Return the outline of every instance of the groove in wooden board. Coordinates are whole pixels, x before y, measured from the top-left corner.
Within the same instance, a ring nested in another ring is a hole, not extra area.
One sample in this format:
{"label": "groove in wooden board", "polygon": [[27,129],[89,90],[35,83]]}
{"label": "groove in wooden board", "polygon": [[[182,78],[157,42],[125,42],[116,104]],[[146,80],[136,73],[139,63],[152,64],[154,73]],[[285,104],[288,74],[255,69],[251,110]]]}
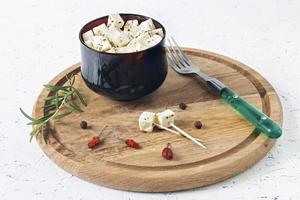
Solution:
{"label": "groove in wooden board", "polygon": [[[77,81],[76,85],[87,99],[89,106],[83,114],[73,114],[69,117],[51,124],[50,145],[41,144],[41,137],[37,138],[39,143],[48,156],[60,166],[71,173],[89,181],[115,188],[138,191],[170,191],[186,189],[210,184],[234,175],[244,170],[256,162],[270,149],[274,142],[273,140],[268,140],[262,135],[257,136],[253,128],[213,94],[196,80],[189,77],[178,76],[174,71],[170,70],[167,79],[161,88],[148,96],[132,102],[117,102],[98,95],[87,89],[80,77]],[[236,91],[242,96],[271,116],[280,123],[282,119],[281,107],[277,96],[272,87],[258,74],[246,66],[231,59],[213,53],[192,49],[185,49],[191,57],[194,62],[200,65],[203,71],[218,78]],[[177,112],[176,124],[194,135],[203,139],[209,150],[203,150],[183,138],[161,131],[154,133],[139,133],[136,120],[141,112],[146,109],[156,111],[164,109],[167,105]],[[117,131],[121,137],[134,138],[142,144],[143,150],[131,150],[126,147],[112,135],[107,135],[104,144],[92,152],[87,150],[86,144],[90,137],[105,124],[109,124],[111,130]],[[171,162],[163,160],[160,156],[161,150],[166,142],[171,142],[176,154]],[[70,73],[80,73],[79,65],[75,65],[59,75],[49,83],[61,85],[65,82],[64,75]],[[43,114],[41,97],[48,94],[43,90],[34,109],[34,115],[39,116]],[[93,126],[91,130],[81,131],[78,126],[81,119],[87,119]],[[202,130],[193,129],[193,122],[199,118],[205,125]],[[186,111],[178,110],[177,105],[182,101],[190,104]],[[160,181],[158,186],[152,186],[158,176]],[[173,184],[180,176],[181,184]],[[217,169],[223,172],[218,174]],[[132,178],[137,182],[131,182]],[[181,178],[184,173],[184,180]],[[238,166],[233,168],[229,166]]]}

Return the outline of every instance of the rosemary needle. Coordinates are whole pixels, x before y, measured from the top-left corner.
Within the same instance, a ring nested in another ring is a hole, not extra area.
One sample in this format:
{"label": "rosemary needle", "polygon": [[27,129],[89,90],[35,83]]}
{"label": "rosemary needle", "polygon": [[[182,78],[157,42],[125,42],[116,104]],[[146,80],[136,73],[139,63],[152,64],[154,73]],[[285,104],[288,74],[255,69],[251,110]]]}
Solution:
{"label": "rosemary needle", "polygon": [[[47,123],[51,120],[60,119],[70,114],[75,111],[78,112],[82,112],[82,110],[74,101],[76,96],[79,100],[81,105],[87,106],[86,102],[78,90],[73,86],[75,82],[75,76],[72,75],[70,78],[67,77],[68,80],[67,85],[62,86],[46,85],[43,87],[51,92],[51,96],[47,96],[44,100],[45,102],[44,111],[49,113],[44,116],[38,119],[34,119],[27,114],[20,108],[21,113],[28,119],[32,122],[27,123],[32,126],[32,130],[30,134],[30,142],[33,138],[33,137],[41,133],[44,140],[46,144],[47,142],[46,137],[44,137],[44,129]],[[62,108],[64,108],[67,110],[65,112],[61,112]]]}

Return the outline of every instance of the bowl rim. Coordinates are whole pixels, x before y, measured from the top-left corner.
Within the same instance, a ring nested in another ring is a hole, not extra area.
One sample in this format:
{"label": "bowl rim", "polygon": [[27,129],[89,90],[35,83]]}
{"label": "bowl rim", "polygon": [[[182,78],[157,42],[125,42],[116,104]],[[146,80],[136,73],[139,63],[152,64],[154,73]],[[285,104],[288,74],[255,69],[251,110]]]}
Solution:
{"label": "bowl rim", "polygon": [[114,55],[130,55],[137,54],[143,52],[145,52],[149,50],[154,48],[159,45],[163,42],[166,36],[166,31],[163,25],[158,21],[150,17],[144,15],[129,13],[116,13],[122,16],[123,15],[130,15],[137,16],[148,19],[151,19],[160,25],[162,29],[164,34],[161,40],[161,41],[156,44],[155,45],[143,50],[139,51],[124,53],[114,53],[102,51],[98,51],[86,45],[84,41],[83,42],[82,34],[84,28],[88,25],[96,21],[109,16],[110,15],[106,15],[92,20],[88,22],[80,29],[79,34],[79,39],[82,45],[83,45],[87,48],[95,52],[103,54]]}

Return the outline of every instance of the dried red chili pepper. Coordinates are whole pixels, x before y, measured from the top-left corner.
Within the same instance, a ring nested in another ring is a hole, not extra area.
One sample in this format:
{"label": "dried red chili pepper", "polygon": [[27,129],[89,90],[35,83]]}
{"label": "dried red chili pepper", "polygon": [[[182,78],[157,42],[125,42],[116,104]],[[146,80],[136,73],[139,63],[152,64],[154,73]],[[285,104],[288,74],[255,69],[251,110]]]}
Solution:
{"label": "dried red chili pepper", "polygon": [[139,149],[140,148],[139,144],[132,139],[126,139],[125,142],[127,146],[132,148]]}
{"label": "dried red chili pepper", "polygon": [[88,143],[88,148],[92,149],[100,143],[101,143],[101,142],[100,138],[104,130],[107,126],[104,126],[101,130],[98,136],[94,136]]}
{"label": "dried red chili pepper", "polygon": [[101,142],[101,141],[99,136],[95,136],[92,138],[93,139],[89,141],[88,144],[88,148],[92,149]]}
{"label": "dried red chili pepper", "polygon": [[171,149],[171,145],[169,142],[166,147],[162,150],[162,157],[163,157],[168,160],[171,160],[173,157],[173,153]]}

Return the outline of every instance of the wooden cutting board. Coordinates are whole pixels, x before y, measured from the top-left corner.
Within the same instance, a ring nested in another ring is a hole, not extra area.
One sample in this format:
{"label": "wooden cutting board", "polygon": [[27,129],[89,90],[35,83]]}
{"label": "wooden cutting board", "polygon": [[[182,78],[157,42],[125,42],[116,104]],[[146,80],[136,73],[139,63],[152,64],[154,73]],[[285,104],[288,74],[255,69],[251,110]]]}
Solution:
{"label": "wooden cutting board", "polygon": [[[90,182],[109,187],[123,190],[149,192],[159,192],[183,190],[212,184],[241,173],[262,158],[271,148],[275,142],[260,134],[256,133],[255,129],[195,78],[179,75],[170,68],[165,82],[160,88],[151,94],[135,101],[125,102],[115,101],[95,93],[87,88],[79,75],[77,79],[75,85],[85,97],[88,104],[83,113],[74,113],[65,118],[50,123],[47,129],[49,144],[44,144],[40,136],[37,137],[37,141],[45,154],[59,166],[68,172]],[[269,115],[280,124],[282,123],[282,109],[278,96],[270,84],[260,75],[252,69],[232,59],[210,52],[195,49],[185,48],[185,52],[206,73],[219,79],[249,101]],[[194,136],[202,139],[208,149],[203,149],[186,139],[165,131],[157,130],[152,133],[143,133],[139,131],[137,120],[140,114],[146,110],[155,112],[164,110],[167,106],[176,112],[176,124]],[[56,76],[49,84],[56,85],[63,85],[66,81],[65,75],[80,74],[80,64],[75,64]],[[87,149],[87,144],[91,137],[98,134],[98,131],[105,125],[109,126],[104,135],[104,142],[92,151]],[[38,98],[32,115],[36,118],[44,115],[44,103],[43,98],[50,94],[44,89]],[[137,150],[126,147],[116,136],[123,138],[132,138],[139,142],[142,148]],[[161,152],[167,143],[171,143],[174,154],[174,159],[170,161],[162,159]],[[82,120],[86,120],[92,126],[86,130],[82,130],[79,125]],[[195,129],[193,125],[195,120],[201,120],[204,125],[202,129]],[[177,105],[181,102],[187,103],[189,107],[185,110],[180,110]]]}

